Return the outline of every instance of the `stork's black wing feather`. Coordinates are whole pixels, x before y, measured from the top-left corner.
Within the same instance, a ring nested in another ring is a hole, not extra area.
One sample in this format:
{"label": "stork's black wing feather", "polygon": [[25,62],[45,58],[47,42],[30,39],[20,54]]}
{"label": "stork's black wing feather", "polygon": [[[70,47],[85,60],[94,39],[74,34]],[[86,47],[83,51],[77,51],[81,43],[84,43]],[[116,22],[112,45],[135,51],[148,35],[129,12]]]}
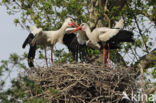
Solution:
{"label": "stork's black wing feather", "polygon": [[32,46],[31,47],[31,43],[35,36],[31,33],[30,33],[25,40],[22,46],[22,48],[23,48],[27,47],[25,46],[29,44],[30,46],[28,54],[28,63],[29,67],[34,67],[33,61],[35,57],[36,49],[36,45]]}
{"label": "stork's black wing feather", "polygon": [[[77,61],[78,61],[79,55],[80,54],[85,54],[83,55],[84,57],[82,58],[85,58],[88,53],[85,53],[88,51],[83,49],[85,48],[86,50],[87,48],[87,47],[78,43],[77,39],[76,34],[73,33],[67,34],[68,33],[64,34],[64,36],[63,40],[64,44],[68,47],[69,51],[71,51],[74,59]],[[81,58],[80,59],[81,61]]]}
{"label": "stork's black wing feather", "polygon": [[33,61],[35,57],[36,49],[36,45],[32,46],[30,46],[28,56],[28,63],[29,67],[34,67],[34,65]]}
{"label": "stork's black wing feather", "polygon": [[[64,34],[63,42],[67,47],[72,54],[73,57],[75,61],[78,61],[78,48],[79,50],[78,45],[79,45],[77,41],[74,40],[78,40],[76,38],[76,34],[72,33],[70,34]],[[74,42],[74,46],[73,44]]]}
{"label": "stork's black wing feather", "polygon": [[108,45],[109,43],[109,48],[112,49],[118,49],[119,48],[120,49],[121,48],[120,43],[123,42],[132,42],[133,43],[134,42],[133,35],[135,35],[131,32],[126,30],[120,30],[118,34],[114,36],[109,40],[105,43],[105,45],[102,45],[102,42],[98,43],[101,45],[101,50],[103,47],[104,46],[106,50],[107,48],[108,50]]}
{"label": "stork's black wing feather", "polygon": [[120,30],[118,34],[111,38],[108,42],[134,42],[133,35],[135,35],[131,32],[126,30]]}
{"label": "stork's black wing feather", "polygon": [[[79,46],[78,40],[77,42],[76,34],[73,33],[69,34],[65,33],[67,34],[64,34],[63,43],[68,47],[69,51],[76,51],[78,49],[77,46],[78,44]],[[73,46],[73,44],[74,44],[74,45]]]}
{"label": "stork's black wing feather", "polygon": [[25,48],[27,44],[30,44],[34,37],[34,36],[31,32],[25,40],[22,46],[22,48]]}

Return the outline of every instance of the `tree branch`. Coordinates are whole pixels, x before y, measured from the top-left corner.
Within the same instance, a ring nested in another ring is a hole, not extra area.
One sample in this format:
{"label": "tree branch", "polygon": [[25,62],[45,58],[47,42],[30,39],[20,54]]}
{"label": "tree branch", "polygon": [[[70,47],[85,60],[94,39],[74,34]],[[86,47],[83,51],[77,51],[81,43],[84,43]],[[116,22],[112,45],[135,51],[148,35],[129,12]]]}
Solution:
{"label": "tree branch", "polygon": [[147,53],[149,53],[147,44],[146,43],[143,38],[143,34],[140,27],[136,16],[134,14],[134,19],[138,29],[140,35],[142,39],[144,45]]}
{"label": "tree branch", "polygon": [[156,47],[155,49],[151,51],[151,52],[147,54],[142,57],[141,58],[141,59],[136,62],[134,66],[134,67],[139,68],[140,68],[139,63],[141,65],[143,69],[148,69],[149,67],[153,67],[156,63]]}
{"label": "tree branch", "polygon": [[156,91],[156,87],[155,86],[151,88],[146,91],[146,92],[148,95],[152,94]]}

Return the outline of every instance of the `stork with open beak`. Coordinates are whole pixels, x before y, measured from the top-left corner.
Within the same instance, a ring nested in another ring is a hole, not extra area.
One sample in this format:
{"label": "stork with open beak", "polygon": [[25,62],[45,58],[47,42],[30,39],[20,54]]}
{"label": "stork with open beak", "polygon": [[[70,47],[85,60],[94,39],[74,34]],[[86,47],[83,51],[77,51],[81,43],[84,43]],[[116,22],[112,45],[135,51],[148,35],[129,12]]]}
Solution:
{"label": "stork with open beak", "polygon": [[110,53],[110,47],[109,43],[114,44],[113,42],[117,43],[124,42],[132,42],[134,41],[132,35],[133,37],[133,33],[126,30],[122,30],[124,25],[124,22],[122,18],[121,20],[118,21],[120,22],[117,22],[114,28],[109,28],[105,27],[95,28],[91,33],[91,30],[88,24],[87,23],[83,23],[78,27],[74,30],[71,32],[77,32],[75,31],[80,30],[85,31],[87,36],[89,40],[86,43],[86,45],[90,45],[91,44],[98,48],[98,49],[103,48],[103,65],[105,65],[105,49],[106,45],[102,45],[98,42],[100,42],[107,44],[108,50],[108,67],[110,67],[109,63]]}
{"label": "stork with open beak", "polygon": [[32,54],[32,47],[36,47],[36,45],[39,45],[45,48],[45,52],[46,64],[48,68],[48,65],[46,53],[46,48],[47,46],[51,47],[51,61],[53,64],[53,48],[57,42],[62,43],[63,43],[63,39],[65,32],[65,30],[69,27],[77,25],[73,20],[72,18],[67,18],[64,22],[60,29],[59,30],[51,31],[44,31],[40,28],[33,27],[31,31],[34,36],[33,39],[30,40],[27,39],[31,36],[28,36],[23,45],[24,45],[28,44],[28,40],[30,43],[30,49],[28,55],[30,55],[32,56],[28,58],[28,60],[30,59],[31,61],[28,61],[28,64],[33,64],[33,60],[31,59],[34,59],[35,53],[34,54],[35,50]]}

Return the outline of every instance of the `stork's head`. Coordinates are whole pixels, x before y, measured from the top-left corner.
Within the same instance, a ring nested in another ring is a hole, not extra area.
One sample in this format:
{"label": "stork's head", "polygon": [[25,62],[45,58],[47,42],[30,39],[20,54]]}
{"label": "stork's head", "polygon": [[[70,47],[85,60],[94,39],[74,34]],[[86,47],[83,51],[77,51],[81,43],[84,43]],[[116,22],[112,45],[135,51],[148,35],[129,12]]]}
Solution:
{"label": "stork's head", "polygon": [[80,29],[84,31],[86,31],[87,28],[88,30],[88,26],[89,27],[87,23],[83,23],[79,26],[82,27]]}
{"label": "stork's head", "polygon": [[65,22],[70,23],[74,22],[75,21],[71,18],[67,18],[66,20],[65,18]]}
{"label": "stork's head", "polygon": [[82,23],[81,25],[71,32],[76,32],[77,30],[81,30],[86,31],[89,27],[87,23]]}
{"label": "stork's head", "polygon": [[70,27],[76,27],[80,25],[76,24],[72,18],[68,18],[65,20],[65,24]]}

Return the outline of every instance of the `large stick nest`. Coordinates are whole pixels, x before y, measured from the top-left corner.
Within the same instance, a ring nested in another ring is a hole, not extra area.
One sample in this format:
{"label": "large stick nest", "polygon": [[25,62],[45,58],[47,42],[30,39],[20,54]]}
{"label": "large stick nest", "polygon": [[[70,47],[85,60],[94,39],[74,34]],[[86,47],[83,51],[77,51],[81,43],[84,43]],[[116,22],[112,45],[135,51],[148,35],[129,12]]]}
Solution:
{"label": "large stick nest", "polygon": [[97,66],[89,64],[63,64],[59,66],[57,65],[53,65],[52,67],[48,68],[44,68],[31,69],[27,74],[27,75],[29,79],[34,81],[37,86],[41,91],[39,92],[25,85],[24,87],[29,95],[30,98],[42,98],[52,102],[53,103],[105,103],[116,103],[120,102],[123,96],[123,91],[130,95],[131,91],[135,91],[136,89],[135,83],[136,81],[135,74],[136,74],[133,70],[133,68],[120,67],[114,68],[105,68],[101,66]]}

